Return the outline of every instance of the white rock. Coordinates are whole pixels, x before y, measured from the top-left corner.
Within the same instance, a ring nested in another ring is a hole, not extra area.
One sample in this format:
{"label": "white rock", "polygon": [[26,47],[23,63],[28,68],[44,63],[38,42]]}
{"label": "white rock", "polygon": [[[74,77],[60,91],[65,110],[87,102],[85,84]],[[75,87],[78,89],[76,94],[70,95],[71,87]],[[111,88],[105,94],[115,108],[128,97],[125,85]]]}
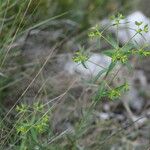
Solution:
{"label": "white rock", "polygon": [[85,67],[81,64],[74,63],[72,60],[70,60],[67,62],[66,63],[64,66],[64,70],[68,72],[70,74],[75,74],[77,73],[86,77],[92,76],[96,76],[97,75],[99,71],[103,70],[103,69],[108,67],[109,66],[111,62],[111,58],[107,56],[98,54],[92,54],[87,62],[85,63],[87,68],[89,69],[83,68]]}
{"label": "white rock", "polygon": [[0,76],[5,77],[5,75],[4,74],[0,72]]}
{"label": "white rock", "polygon": [[130,107],[135,110],[139,112],[140,111],[141,111],[144,105],[144,99],[141,97],[139,97],[139,94],[137,90],[132,87],[129,91],[128,94],[127,92],[123,98],[123,100],[127,101]]}
{"label": "white rock", "polygon": [[138,126],[139,127],[145,124],[146,121],[147,123],[147,118],[143,116],[144,117],[140,116],[133,116],[133,121],[136,121],[136,123]]}
{"label": "white rock", "polygon": [[[137,26],[135,25],[135,21],[142,22],[144,23],[141,26],[142,29],[145,24],[148,24],[149,28],[150,26],[150,19],[145,16],[142,12],[138,11],[137,11],[133,13],[128,16],[123,20],[120,22],[122,23],[119,28],[118,37],[120,42],[123,44],[129,41],[129,39],[133,37],[135,35],[136,31],[132,30],[133,29],[136,29],[137,29]],[[150,41],[150,32],[146,33],[143,33],[143,35],[145,38],[145,39],[140,35],[136,35],[132,41],[136,41],[139,44],[145,43],[149,43]],[[109,24],[113,24],[113,21],[109,21],[108,19],[104,19],[101,23],[104,27],[105,26]],[[116,34],[116,27],[113,27],[109,30]],[[128,28],[132,28],[131,30]],[[130,22],[128,23],[125,22]]]}
{"label": "white rock", "polygon": [[100,112],[99,114],[97,111],[96,115],[100,118],[98,119],[105,120],[111,119],[110,118],[110,117],[108,113]]}

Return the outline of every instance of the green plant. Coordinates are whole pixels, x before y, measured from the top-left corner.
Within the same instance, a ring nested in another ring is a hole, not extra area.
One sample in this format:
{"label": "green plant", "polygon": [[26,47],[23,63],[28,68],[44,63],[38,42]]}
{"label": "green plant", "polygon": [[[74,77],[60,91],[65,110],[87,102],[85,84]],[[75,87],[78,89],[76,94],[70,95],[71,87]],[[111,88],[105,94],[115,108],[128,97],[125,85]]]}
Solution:
{"label": "green plant", "polygon": [[[136,20],[135,24],[137,27],[137,29],[131,29],[135,31],[135,34],[131,37],[127,43],[126,43],[121,47],[120,47],[118,39],[118,33],[119,27],[121,23],[122,19],[126,18],[121,14],[119,13],[116,15],[112,15],[114,16],[110,17],[113,22],[113,24],[106,28],[108,29],[112,27],[116,27],[117,31],[117,36],[116,41],[112,41],[108,38],[103,35],[104,31],[107,29],[101,30],[99,26],[97,24],[96,26],[91,28],[91,30],[88,34],[89,38],[99,38],[104,40],[109,44],[111,45],[112,49],[110,50],[106,50],[102,53],[111,58],[111,64],[107,67],[109,68],[105,68],[98,73],[98,76],[96,76],[96,80],[98,80],[102,75],[104,76],[98,83],[98,89],[94,99],[97,101],[99,101],[105,97],[109,98],[110,99],[119,99],[123,92],[129,90],[129,86],[127,82],[117,87],[112,87],[112,83],[113,79],[118,75],[116,74],[115,74],[111,81],[107,80],[107,77],[111,74],[118,64],[122,66],[129,66],[130,57],[139,56],[150,56],[150,51],[144,49],[145,47],[145,45],[142,46],[137,48],[137,45],[136,45],[132,43],[132,39],[138,35],[139,33],[144,39],[143,34],[148,32],[148,26],[147,24],[142,27],[140,26],[145,23],[141,22],[137,22]],[[86,53],[82,51],[82,52],[79,51],[75,53],[75,55],[73,59],[75,63],[80,63],[87,69],[86,63],[90,57],[91,56],[87,57]],[[95,78],[93,81],[94,81],[95,84]],[[119,68],[117,72],[119,72]]]}
{"label": "green plant", "polygon": [[[107,97],[111,99],[118,99],[121,95],[121,94],[129,89],[129,86],[126,81],[125,83],[117,87],[112,87],[110,83],[107,82],[107,77],[113,70],[117,64],[117,63],[121,63],[123,65],[127,65],[129,61],[129,58],[131,55],[148,56],[150,55],[149,51],[145,51],[143,46],[137,50],[133,49],[130,45],[130,42],[125,44],[123,47],[119,47],[119,43],[110,41],[103,34],[104,30],[100,31],[99,26],[94,26],[88,34],[90,38],[101,38],[107,41],[113,48],[113,50],[109,50],[104,52],[104,54],[112,58],[112,61],[109,67],[104,69],[98,73],[98,74],[93,80],[93,84],[98,83],[98,89],[93,99],[95,100],[90,107],[83,111],[82,117],[75,124],[75,130],[73,134],[67,134],[67,132],[63,132],[59,134],[53,132],[52,125],[52,118],[53,106],[46,104],[36,102],[32,104],[26,104],[22,102],[16,106],[16,111],[11,112],[9,116],[5,116],[3,110],[0,109],[2,116],[0,116],[0,128],[1,136],[0,147],[1,149],[30,150],[35,149],[54,150],[79,149],[83,149],[79,142],[81,141],[84,136],[85,136],[89,126],[94,127],[98,124],[92,126],[92,112],[95,102],[99,102],[102,98]],[[71,18],[81,24],[81,27],[85,29],[89,26],[93,17],[96,17],[94,11],[92,11],[96,9],[98,13],[100,9],[106,16],[107,12],[102,9],[105,4],[108,3],[108,0],[100,0],[89,1],[85,0],[81,1],[65,0],[58,0],[54,2],[50,0],[43,1],[39,0],[31,1],[33,0],[19,1],[2,0],[0,3],[0,21],[1,25],[0,30],[0,71],[7,70],[6,61],[12,45],[16,38],[25,31],[33,27],[37,28],[40,25],[50,21],[48,19],[54,15],[62,13],[65,11],[71,11]],[[10,78],[4,78],[0,76],[0,100],[4,100],[8,93],[14,93],[6,88],[10,85]],[[87,69],[86,63],[90,56],[80,49],[75,55],[73,59],[76,63],[80,63]],[[141,28],[141,23],[136,22],[138,29],[136,29],[137,33],[142,35],[143,32],[148,32],[148,25],[145,25],[144,28]],[[111,26],[117,26],[117,29],[120,24],[120,20],[124,18],[120,13],[116,16],[111,17],[116,22]],[[103,75],[103,82],[100,82],[99,79]],[[23,99],[22,93],[19,93],[22,97],[18,100]],[[98,15],[98,17],[102,18],[102,15]],[[14,74],[10,73],[10,77]],[[54,5],[49,9],[51,5]],[[67,135],[64,138],[63,135]],[[37,101],[34,97],[33,99]]]}
{"label": "green plant", "polygon": [[[49,121],[51,116],[51,114],[49,110],[46,114],[44,110],[44,105],[37,102],[36,101],[33,105],[29,105],[31,106],[25,104],[17,105],[16,110],[18,112],[16,118],[15,116],[16,120],[14,123],[13,127],[9,132],[7,135],[7,140],[6,137],[3,141],[3,145],[1,142],[1,149],[7,142],[11,142],[12,141],[14,145],[15,150],[16,149],[18,148],[22,150],[27,149],[31,149],[34,147],[44,148],[46,143],[45,136],[52,136],[52,133]],[[20,143],[20,146],[18,146],[18,143]]]}

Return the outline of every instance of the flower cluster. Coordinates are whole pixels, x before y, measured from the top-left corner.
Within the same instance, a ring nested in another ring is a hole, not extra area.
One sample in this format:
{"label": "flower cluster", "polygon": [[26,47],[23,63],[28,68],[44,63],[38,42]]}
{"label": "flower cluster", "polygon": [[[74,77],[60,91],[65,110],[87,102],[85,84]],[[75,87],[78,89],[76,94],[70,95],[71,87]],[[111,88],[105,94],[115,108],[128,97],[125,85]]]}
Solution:
{"label": "flower cluster", "polygon": [[77,53],[76,51],[74,58],[73,56],[73,61],[77,63],[86,62],[88,60],[88,56],[84,54],[79,51]]}
{"label": "flower cluster", "polygon": [[150,51],[146,50],[145,50],[141,48],[142,49],[137,50],[133,50],[132,53],[133,54],[135,54],[141,56],[150,56]]}
{"label": "flower cluster", "polygon": [[112,56],[112,61],[115,62],[119,61],[120,62],[124,64],[128,61],[128,56],[124,53],[121,51],[117,50]]}
{"label": "flower cluster", "polygon": [[116,99],[120,97],[121,95],[120,91],[116,89],[111,89],[113,90],[109,91],[108,97],[111,99]]}
{"label": "flower cluster", "polygon": [[149,31],[148,24],[144,25],[143,29],[142,27],[140,26],[144,23],[142,22],[135,21],[135,25],[139,28],[135,31],[140,34],[144,32],[145,33],[147,33]]}
{"label": "flower cluster", "polygon": [[120,13],[116,14],[118,15],[113,15],[109,18],[114,21],[114,25],[113,23],[114,27],[116,24],[117,26],[120,24],[121,20],[123,20],[125,17]]}
{"label": "flower cluster", "polygon": [[105,97],[106,98],[107,97],[112,100],[118,99],[123,93],[128,91],[129,90],[129,86],[127,82],[125,82],[125,83],[115,88],[110,88],[109,86],[109,89],[104,86],[103,85],[102,83],[101,86],[99,88],[97,93],[95,97],[95,101],[99,101],[100,99]]}
{"label": "flower cluster", "polygon": [[37,102],[33,104],[33,109],[36,111],[42,111],[44,106],[45,105],[38,103],[40,102]]}
{"label": "flower cluster", "polygon": [[17,105],[16,110],[17,111],[20,113],[24,113],[27,112],[29,107],[25,104],[23,104],[19,105],[21,106]]}
{"label": "flower cluster", "polygon": [[[22,119],[17,123],[16,127],[17,133],[19,133],[23,135],[24,135],[31,131],[32,130],[34,130],[38,132],[38,133],[42,133],[47,129],[48,125],[49,118],[47,114],[43,114],[44,106],[44,105],[37,102],[35,103],[31,106],[30,107],[24,104],[20,104],[22,105],[16,107],[16,109],[19,113],[19,114]],[[35,115],[29,115],[33,113]],[[25,117],[21,117],[23,116],[25,115]],[[26,119],[23,119],[24,118]]]}
{"label": "flower cluster", "polygon": [[88,34],[88,36],[91,38],[95,38],[103,36],[102,35],[102,34],[99,30],[99,28],[97,24],[96,26],[91,29],[91,30]]}
{"label": "flower cluster", "polygon": [[22,135],[27,133],[29,130],[31,126],[29,123],[22,123],[22,124],[16,127],[17,131],[17,133],[21,133]]}
{"label": "flower cluster", "polygon": [[[121,22],[125,17],[120,13],[119,13],[116,15],[111,16],[111,20],[113,21],[113,24],[112,24],[103,30],[101,32],[99,27],[97,24],[95,27],[91,28],[89,33],[88,34],[89,38],[101,38],[107,42],[112,48],[108,49],[110,50],[106,50],[102,53],[110,57],[112,61],[111,62],[109,66],[103,70],[100,71],[96,77],[96,82],[100,77],[101,75],[105,73],[104,78],[102,79],[106,79],[99,83],[97,91],[94,98],[97,101],[103,98],[105,98],[116,99],[120,97],[122,93],[129,90],[129,87],[127,83],[124,84],[118,87],[112,87],[111,83],[107,83],[106,80],[109,74],[112,72],[118,62],[122,64],[127,66],[128,68],[130,67],[129,60],[130,56],[150,56],[150,51],[146,50],[144,45],[141,49],[140,47],[135,50],[135,46],[136,48],[138,46],[133,44],[135,43],[131,43],[135,36],[136,37],[139,33],[144,39],[143,33],[147,33],[149,29],[148,24],[144,24],[143,22],[134,21],[137,29],[128,28],[135,31],[135,34],[121,47],[119,43],[119,34],[118,36],[119,29],[119,25],[123,23],[125,24],[130,22]],[[79,52],[76,52],[74,57],[73,58],[74,62],[81,63],[86,67],[84,63],[90,58],[81,51],[77,51]],[[110,27],[115,26],[117,27],[116,32],[117,38],[116,40],[112,37],[107,36],[103,35],[103,32],[110,28]],[[114,79],[116,74],[115,74],[112,80]]]}
{"label": "flower cluster", "polygon": [[48,115],[45,115],[42,119],[35,124],[34,127],[37,131],[37,132],[42,133],[45,131],[48,126],[48,122],[49,118]]}

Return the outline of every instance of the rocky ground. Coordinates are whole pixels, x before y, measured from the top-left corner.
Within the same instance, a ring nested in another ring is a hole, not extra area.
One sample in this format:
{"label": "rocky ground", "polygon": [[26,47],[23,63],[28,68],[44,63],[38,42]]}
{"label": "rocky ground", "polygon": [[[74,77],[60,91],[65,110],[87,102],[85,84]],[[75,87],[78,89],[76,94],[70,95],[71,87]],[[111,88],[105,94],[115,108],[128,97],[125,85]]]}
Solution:
{"label": "rocky ground", "polygon": [[[61,133],[69,129],[69,134],[74,134],[77,124],[84,115],[83,115],[91,105],[92,99],[92,95],[96,89],[96,85],[89,85],[87,81],[92,77],[83,70],[82,66],[79,70],[70,70],[68,66],[72,65],[72,55],[77,48],[85,42],[87,45],[85,48],[90,51],[92,50],[92,46],[89,40],[82,41],[82,39],[86,34],[85,32],[78,34],[78,25],[73,22],[63,20],[58,23],[54,22],[50,25],[46,27],[32,30],[20,38],[13,47],[14,50],[21,49],[18,53],[12,60],[10,65],[11,67],[10,72],[12,78],[16,78],[16,83],[12,83],[16,88],[15,90],[13,85],[12,91],[14,99],[12,99],[11,95],[8,95],[5,104],[7,107],[11,106],[24,90],[27,91],[22,95],[21,102],[32,103],[35,97],[40,97],[42,102],[47,102],[51,101],[52,104],[56,103],[56,105],[52,120],[52,124],[54,132]],[[82,137],[79,137],[80,144],[87,149],[98,149],[109,150],[128,150],[132,149],[141,150],[148,150],[150,147],[150,92],[150,71],[149,67],[150,63],[150,59],[149,58],[142,60],[137,60],[134,71],[126,77],[131,84],[129,92],[122,96],[120,100],[115,101],[103,100],[92,110],[90,110],[90,114],[88,118],[86,118],[87,126]],[[100,48],[101,49],[92,51],[97,56],[103,58],[103,56],[98,53],[104,49]],[[118,83],[122,76],[127,75],[126,70],[123,70],[115,84]],[[94,56],[94,60],[99,63],[110,63],[108,62],[101,62],[100,60],[107,61],[110,60],[104,59],[96,60]],[[103,42],[101,47],[107,47]],[[61,141],[61,142],[65,144],[65,140]],[[59,24],[57,28],[56,24]],[[55,41],[59,41],[56,44]],[[90,67],[96,67],[94,65]]]}

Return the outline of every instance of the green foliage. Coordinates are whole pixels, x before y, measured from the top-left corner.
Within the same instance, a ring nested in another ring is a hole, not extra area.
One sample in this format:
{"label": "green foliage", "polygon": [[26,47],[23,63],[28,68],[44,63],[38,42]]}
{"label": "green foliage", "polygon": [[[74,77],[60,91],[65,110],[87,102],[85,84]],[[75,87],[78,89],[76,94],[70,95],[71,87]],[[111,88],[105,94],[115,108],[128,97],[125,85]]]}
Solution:
{"label": "green foliage", "polygon": [[18,111],[20,113],[26,113],[28,110],[28,106],[24,104],[21,104],[19,107],[17,104],[16,111]]}
{"label": "green foliage", "polygon": [[128,56],[121,51],[120,50],[116,50],[112,56],[112,61],[115,62],[119,61],[120,62],[124,64],[128,61]]}
{"label": "green foliage", "polygon": [[97,38],[101,37],[102,34],[99,30],[99,28],[97,24],[94,28],[93,26],[91,33],[90,31],[88,35],[90,39],[91,38],[94,39],[92,38]]}
{"label": "green foliage", "polygon": [[[46,133],[50,127],[49,125],[50,113],[45,113],[44,110],[45,109],[43,104],[39,103],[35,102],[37,103],[35,103],[29,107],[29,106],[25,104],[17,105],[16,109],[18,113],[18,122],[16,122],[16,130],[18,138],[20,138],[22,144],[24,144],[29,147],[31,147],[35,145],[35,144],[30,142],[30,140],[32,140],[36,142],[41,143],[40,145],[43,145],[40,140],[41,137],[43,137],[43,133]],[[23,140],[26,139],[25,141]]]}
{"label": "green foliage", "polygon": [[143,22],[139,22],[135,21],[135,25],[139,28],[137,29],[136,30],[136,31],[138,34],[147,33],[149,28],[148,29],[148,24],[144,25],[144,27],[142,27],[140,26],[144,23]]}
{"label": "green foliage", "polygon": [[[94,21],[103,17],[107,15],[112,10],[106,10],[104,6],[109,5],[110,1],[108,0],[75,0],[58,0],[54,1],[50,0],[27,0],[23,1],[19,0],[14,1],[8,0],[0,0],[0,62],[3,62],[4,57],[9,53],[9,47],[22,32],[27,31],[31,27],[38,27],[38,24],[42,23],[42,21],[48,20],[52,17],[61,14],[65,12],[69,12],[65,18],[73,20],[82,26],[79,28],[86,30]],[[16,106],[16,110],[10,115],[10,119],[6,114],[6,122],[4,122],[3,117],[4,112],[0,109],[2,116],[0,116],[1,140],[1,144],[0,148],[4,149],[8,147],[17,150],[29,150],[33,149],[54,150],[60,149],[64,150],[69,149],[82,149],[82,147],[78,144],[85,134],[88,126],[91,126],[91,110],[83,111],[83,117],[76,123],[74,134],[65,136],[65,138],[62,138],[61,134],[53,133],[52,127],[52,119],[51,108],[47,107],[43,104],[38,102],[31,104],[26,104],[22,103]],[[111,51],[107,51],[107,55],[112,58],[112,62],[109,67],[104,69],[98,73],[96,77],[92,81],[93,83],[98,85],[97,91],[95,94],[94,100],[97,102],[101,100],[105,97],[112,99],[118,99],[121,95],[123,93],[129,89],[127,82],[118,87],[111,87],[106,81],[107,76],[112,73],[117,63],[121,62],[124,66],[128,62],[131,55],[148,56],[150,55],[149,51],[146,51],[142,48],[138,50],[134,50],[130,47],[127,47],[128,43],[123,47],[119,48],[118,43],[109,39],[103,35],[104,31],[100,31],[99,27],[96,26],[90,30],[89,35],[88,33],[89,38],[101,38],[107,41],[113,47]],[[8,88],[9,82],[15,79],[0,76],[0,103],[7,97],[8,93],[12,93]],[[77,63],[81,63],[87,70],[86,62],[89,58],[89,55],[86,54],[83,49],[75,53],[73,60]],[[148,25],[146,25],[142,28],[140,23],[136,22],[138,28],[136,32],[141,34],[148,32]],[[120,24],[120,22],[124,17],[121,13],[116,16],[111,17],[115,22],[114,26]],[[119,3],[125,3],[125,0],[120,0]],[[102,82],[99,81],[100,77],[104,78]],[[4,69],[0,66],[0,72]],[[114,0],[114,2],[118,2],[118,0]],[[65,142],[62,140],[65,139]],[[59,141],[58,139],[62,139]]]}
{"label": "green foliage", "polygon": [[87,56],[83,54],[79,51],[80,52],[76,52],[74,58],[73,56],[73,61],[77,63],[83,63],[87,61],[88,60],[88,56]]}
{"label": "green foliage", "polygon": [[[107,50],[103,53],[111,58],[111,62],[107,69],[105,68],[99,72],[93,80],[94,85],[103,74],[104,77],[97,83],[99,83],[98,87],[97,92],[94,97],[95,100],[98,101],[104,98],[115,99],[119,99],[124,92],[128,91],[129,87],[127,83],[125,83],[122,85],[118,87],[111,87],[112,85],[111,86],[112,81],[109,83],[108,84],[107,78],[109,75],[113,73],[114,69],[116,69],[116,65],[118,64],[128,66],[130,60],[129,60],[131,56],[149,56],[150,54],[150,52],[144,49],[145,46],[139,47],[136,51],[133,44],[131,44],[132,39],[138,34],[139,34],[142,36],[143,33],[147,33],[148,31],[148,27],[147,23],[142,29],[141,26],[144,23],[142,22],[137,22],[136,20],[135,25],[136,25],[138,29],[134,29],[136,32],[131,39],[121,47],[120,48],[119,43],[112,39],[107,37],[107,39],[103,34],[104,30],[102,31],[101,32],[97,24],[93,29],[92,27],[88,34],[89,38],[93,39],[94,38],[103,39],[109,44],[113,47],[112,48],[111,50]],[[121,23],[121,20],[125,18],[122,14],[118,13],[116,16],[114,15],[110,18],[113,20],[113,24],[108,27],[109,28],[112,26],[116,26],[117,30],[116,32],[118,33],[118,28]],[[84,62],[88,61],[86,54],[76,53],[79,55],[73,59],[76,62]],[[112,78],[114,79],[117,74],[114,74],[116,75]],[[116,34],[117,36],[119,35],[117,34]]]}
{"label": "green foliage", "polygon": [[121,19],[122,21],[125,17],[120,13],[119,12],[116,16],[114,15],[109,18],[114,21],[114,22],[113,26],[117,26],[120,25]]}
{"label": "green foliage", "polygon": [[4,102],[6,96],[8,95],[9,87],[8,88],[9,83],[13,81],[14,80],[10,77],[2,76],[0,76],[0,104],[1,106]]}
{"label": "green foliage", "polygon": [[84,67],[85,68],[87,69],[87,67],[85,63],[89,58],[89,56],[84,54],[83,51],[83,49],[81,49],[81,50],[76,52],[74,58],[73,56],[73,61],[77,63],[81,63]]}

